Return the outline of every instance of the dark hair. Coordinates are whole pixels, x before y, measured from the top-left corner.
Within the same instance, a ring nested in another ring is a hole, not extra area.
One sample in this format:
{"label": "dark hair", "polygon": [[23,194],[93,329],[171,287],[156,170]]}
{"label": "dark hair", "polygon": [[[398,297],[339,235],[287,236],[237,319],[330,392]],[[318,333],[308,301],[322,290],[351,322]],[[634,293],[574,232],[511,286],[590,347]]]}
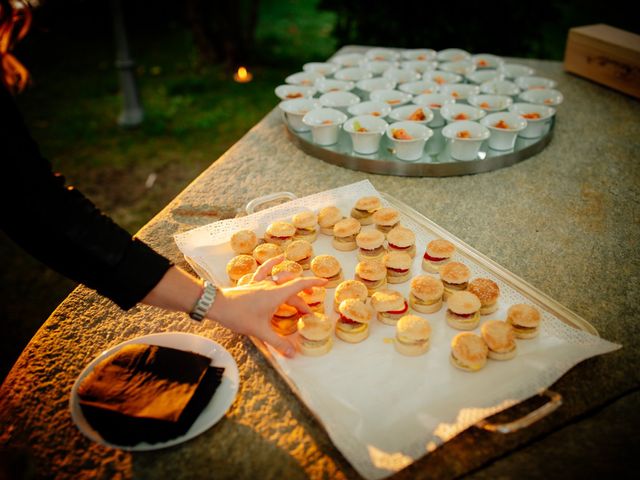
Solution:
{"label": "dark hair", "polygon": [[0,0],[0,81],[11,91],[15,93],[23,90],[27,84],[29,79],[29,74],[26,68],[15,58],[11,52],[14,45],[26,35],[31,24],[32,14],[29,6],[24,0]]}

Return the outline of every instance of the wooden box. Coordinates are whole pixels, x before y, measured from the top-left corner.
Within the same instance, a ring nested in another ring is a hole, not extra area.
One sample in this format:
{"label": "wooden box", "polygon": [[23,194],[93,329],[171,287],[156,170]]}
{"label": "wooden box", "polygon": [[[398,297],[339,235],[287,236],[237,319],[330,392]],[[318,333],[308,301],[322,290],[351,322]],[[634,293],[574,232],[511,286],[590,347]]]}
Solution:
{"label": "wooden box", "polygon": [[636,34],[603,24],[597,24],[573,28],[569,30],[564,62],[564,70],[582,76],[640,99],[640,35]]}

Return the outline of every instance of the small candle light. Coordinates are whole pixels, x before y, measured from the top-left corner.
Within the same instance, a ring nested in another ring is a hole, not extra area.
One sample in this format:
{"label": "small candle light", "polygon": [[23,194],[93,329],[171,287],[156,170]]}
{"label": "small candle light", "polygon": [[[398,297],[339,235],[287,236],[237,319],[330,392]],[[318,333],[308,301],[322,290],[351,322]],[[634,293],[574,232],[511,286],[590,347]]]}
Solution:
{"label": "small candle light", "polygon": [[246,68],[241,66],[242,67],[239,67],[236,73],[234,73],[233,77],[236,82],[241,83],[246,83],[251,81],[253,77],[253,75],[249,72],[248,72]]}

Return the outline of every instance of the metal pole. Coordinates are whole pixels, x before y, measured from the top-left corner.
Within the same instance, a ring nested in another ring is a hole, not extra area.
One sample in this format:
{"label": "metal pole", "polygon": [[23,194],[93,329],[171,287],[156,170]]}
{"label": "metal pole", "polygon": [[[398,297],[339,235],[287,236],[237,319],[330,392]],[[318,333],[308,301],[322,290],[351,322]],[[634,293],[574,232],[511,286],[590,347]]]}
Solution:
{"label": "metal pole", "polygon": [[123,127],[134,127],[139,125],[142,121],[144,116],[144,111],[140,99],[134,75],[134,70],[135,64],[130,55],[120,0],[111,0],[114,23],[114,30],[116,45],[116,58],[115,65],[119,72],[119,81],[123,96],[123,110],[118,118],[118,124]]}

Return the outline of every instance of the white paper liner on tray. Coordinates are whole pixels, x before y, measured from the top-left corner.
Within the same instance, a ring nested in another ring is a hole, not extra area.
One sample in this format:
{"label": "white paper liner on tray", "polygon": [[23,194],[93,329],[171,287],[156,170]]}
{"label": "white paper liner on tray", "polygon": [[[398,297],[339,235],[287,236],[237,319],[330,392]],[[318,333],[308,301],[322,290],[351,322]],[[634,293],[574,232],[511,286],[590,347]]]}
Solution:
{"label": "white paper liner on tray", "polygon": [[[396,352],[392,343],[394,328],[372,320],[370,338],[359,344],[347,344],[334,337],[334,348],[326,356],[287,359],[270,349],[282,372],[294,383],[302,400],[322,423],[336,446],[362,476],[368,479],[384,478],[403,468],[480,420],[534,395],[547,388],[572,367],[586,358],[616,350],[620,346],[570,326],[543,308],[540,334],[536,339],[518,340],[517,358],[504,362],[489,360],[484,369],[473,374],[453,368],[449,361],[451,339],[459,332],[445,324],[445,307],[433,314],[418,314],[428,319],[432,327],[431,348],[426,354],[418,357],[405,357]],[[379,194],[367,180],[295,200],[245,217],[219,221],[176,236],[177,245],[199,274],[221,285],[229,285],[225,265],[234,255],[229,244],[230,236],[239,229],[253,229],[260,237],[272,221],[289,219],[297,212],[336,204],[346,216],[359,197]],[[476,261],[458,253],[456,259],[471,268],[472,278],[483,277],[497,281],[501,291],[499,311],[482,318],[481,324],[488,319],[504,319],[509,305],[533,302]],[[412,266],[412,276],[422,274],[421,261],[426,244],[437,236],[428,228],[401,213],[401,223],[415,232],[417,253]],[[315,254],[332,254],[342,263],[345,279],[352,278],[357,263],[356,252],[340,252],[331,247],[331,237],[320,234],[313,246]],[[328,289],[324,310],[334,322],[338,316],[333,309],[333,289]],[[388,286],[408,296],[409,282]]]}

